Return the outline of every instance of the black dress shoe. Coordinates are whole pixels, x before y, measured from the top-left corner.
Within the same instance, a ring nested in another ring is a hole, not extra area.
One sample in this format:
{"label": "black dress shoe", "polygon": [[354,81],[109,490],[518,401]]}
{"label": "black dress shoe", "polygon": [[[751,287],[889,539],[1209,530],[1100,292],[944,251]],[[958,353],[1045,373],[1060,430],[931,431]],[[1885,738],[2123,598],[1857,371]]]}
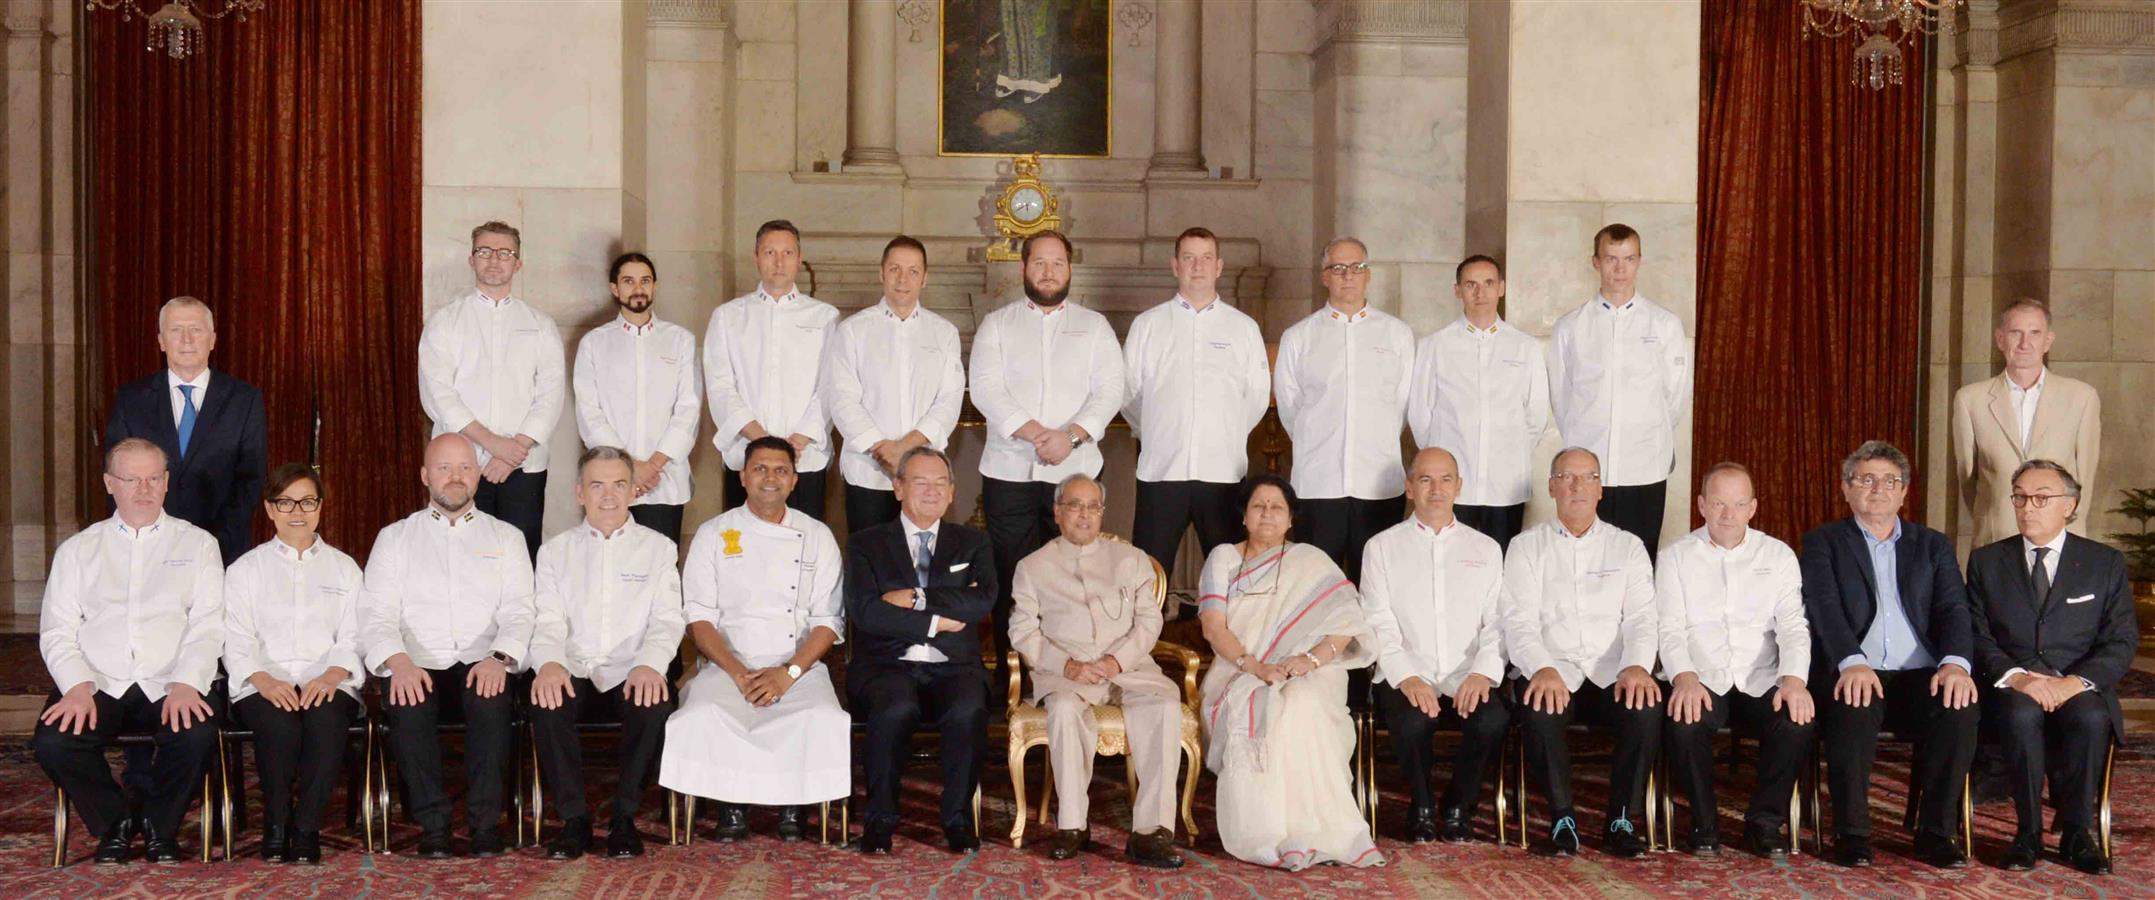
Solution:
{"label": "black dress shoe", "polygon": [[168,865],[177,864],[185,860],[186,854],[175,836],[163,836],[153,828],[145,834],[145,858],[154,864]]}
{"label": "black dress shoe", "polygon": [[781,840],[787,842],[796,842],[805,838],[805,816],[804,807],[797,805],[788,805],[780,807],[777,827],[777,833]]}
{"label": "black dress shoe", "polygon": [[610,858],[621,859],[639,857],[644,854],[643,841],[632,820],[616,820],[611,826],[606,844],[607,853]]}
{"label": "black dress shoe", "polygon": [[720,803],[719,808],[717,838],[720,842],[731,843],[745,840],[750,834],[746,807],[740,804]]}
{"label": "black dress shoe", "polygon": [[419,840],[416,852],[421,859],[448,859],[454,856],[450,835],[446,830],[423,832]]}
{"label": "black dress shoe", "polygon": [[1845,835],[1837,835],[1834,847],[1834,862],[1842,867],[1857,868],[1871,867],[1874,860],[1874,854],[1867,836]]}
{"label": "black dress shoe", "polygon": [[1619,818],[1612,821],[1604,836],[1604,843],[1606,851],[1619,858],[1635,858],[1644,854],[1647,848],[1645,842],[1628,819]]}
{"label": "black dress shoe", "polygon": [[971,853],[980,850],[980,843],[970,824],[945,825],[944,832],[948,849],[954,853]]}
{"label": "black dress shoe", "polygon": [[1132,834],[1126,846],[1125,855],[1128,860],[1140,866],[1159,869],[1180,869],[1184,864],[1183,858],[1173,845],[1173,832],[1163,826],[1150,831]]}
{"label": "black dress shoe", "polygon": [[1790,845],[1781,828],[1769,828],[1754,824],[1747,824],[1745,828],[1745,842],[1752,853],[1763,858],[1772,859],[1786,858],[1790,852]]}
{"label": "black dress shoe", "polygon": [[2000,868],[2009,871],[2028,871],[2034,868],[2041,855],[2040,836],[2019,835],[2012,841],[2000,862]]}
{"label": "black dress shoe", "polygon": [[2059,846],[2060,855],[2072,866],[2083,873],[2095,875],[2106,875],[2111,873],[2111,861],[2103,851],[2098,841],[2084,828],[2070,828],[2061,835]]}
{"label": "black dress shoe", "polygon": [[136,831],[133,819],[121,819],[111,824],[97,846],[93,860],[95,865],[104,866],[124,864],[131,859]]}
{"label": "black dress shoe", "polygon": [[273,863],[285,863],[288,859],[288,843],[285,825],[265,825],[260,853],[263,861]]}
{"label": "black dress shoe", "polygon": [[1410,841],[1417,844],[1431,842],[1437,838],[1439,831],[1434,809],[1427,807],[1411,807],[1409,813],[1409,820],[1407,834]]}
{"label": "black dress shoe", "polygon": [[290,863],[301,865],[318,865],[321,861],[320,831],[300,831],[293,834],[288,857]]}
{"label": "black dress shoe", "polygon": [[497,829],[474,829],[470,835],[470,855],[476,858],[491,858],[501,856],[504,852],[504,844]]}
{"label": "black dress shoe", "polygon": [[563,861],[578,859],[584,855],[591,841],[592,827],[589,817],[575,817],[565,821],[556,836],[548,842],[546,849],[547,857],[552,860]]}
{"label": "black dress shoe", "polygon": [[1443,811],[1440,838],[1447,843],[1468,843],[1472,838],[1472,815],[1470,810],[1462,808],[1450,808]]}
{"label": "black dress shoe", "polygon": [[1577,855],[1580,847],[1575,820],[1570,814],[1556,818],[1551,831],[1551,853],[1558,857],[1569,857]]}
{"label": "black dress shoe", "polygon": [[889,856],[892,851],[892,839],[895,829],[895,823],[880,823],[870,822],[865,824],[862,836],[858,844],[859,849],[863,854]]}
{"label": "black dress shoe", "polygon": [[1937,868],[1956,869],[1965,867],[1967,863],[1965,855],[1951,840],[1933,835],[1918,834],[1914,843],[1914,855],[1920,861]]}
{"label": "black dress shoe", "polygon": [[1085,829],[1058,829],[1051,838],[1048,856],[1052,859],[1060,861],[1070,859],[1089,849],[1089,831]]}
{"label": "black dress shoe", "polygon": [[1717,834],[1699,834],[1695,833],[1689,836],[1689,851],[1691,855],[1702,857],[1716,857],[1720,855],[1721,847]]}

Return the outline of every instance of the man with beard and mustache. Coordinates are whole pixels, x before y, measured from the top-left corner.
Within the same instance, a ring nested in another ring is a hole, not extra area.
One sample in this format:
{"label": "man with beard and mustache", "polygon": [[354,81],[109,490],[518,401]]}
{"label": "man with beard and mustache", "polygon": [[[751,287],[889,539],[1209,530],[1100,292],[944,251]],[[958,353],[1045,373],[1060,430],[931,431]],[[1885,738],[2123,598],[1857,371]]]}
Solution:
{"label": "man with beard and mustache", "polygon": [[1124,400],[1124,360],[1110,322],[1098,312],[1065,302],[1069,292],[1071,245],[1061,232],[1045,231],[1025,239],[1021,251],[1025,297],[985,316],[977,326],[970,358],[971,396],[987,423],[987,442],[981,456],[982,500],[999,586],[994,616],[998,667],[1007,658],[1011,579],[1017,563],[1058,534],[1053,516],[1055,487],[1072,473],[1098,478],[1104,462],[1097,443]]}
{"label": "man with beard and mustache", "polygon": [[534,626],[534,571],[518,529],[476,508],[473,485],[481,475],[477,448],[462,434],[437,435],[427,446],[420,479],[431,497],[429,506],[381,530],[367,563],[363,591],[365,661],[372,675],[388,679],[385,710],[396,767],[407,790],[408,808],[423,830],[417,853],[427,859],[450,857],[449,800],[443,785],[437,722],[460,715],[465,725],[466,806],[472,856],[489,857],[504,852],[499,833],[503,765],[510,751],[512,702],[507,677],[522,667]]}
{"label": "man with beard and mustache", "polygon": [[563,343],[554,321],[513,294],[512,281],[522,264],[519,230],[496,220],[474,228],[469,262],[477,281],[476,289],[427,316],[418,352],[422,407],[433,423],[433,435],[462,433],[476,449],[479,479],[473,501],[479,510],[517,528],[524,536],[527,564],[540,547],[548,453],[544,439],[552,433],[562,411],[564,380]]}
{"label": "man with beard and mustache", "polygon": [[819,387],[822,352],[839,315],[836,309],[799,291],[795,282],[802,266],[799,229],[781,218],[758,226],[753,249],[759,280],[756,290],[726,303],[713,312],[704,335],[703,362],[706,393],[716,428],[713,440],[730,475],[724,507],[739,507],[749,492],[741,477],[749,443],[772,434],[791,443],[798,453],[797,482],[787,504],[820,520],[824,517],[824,474],[830,459],[830,420]]}
{"label": "man with beard and mustache", "polygon": [[587,447],[619,447],[632,455],[632,504],[628,511],[635,521],[675,542],[680,538],[684,506],[693,493],[689,459],[699,425],[700,400],[694,335],[685,328],[657,317],[652,309],[658,287],[655,265],[645,254],[630,252],[613,260],[608,285],[620,314],[615,320],[590,332],[578,346],[572,379],[579,436]]}

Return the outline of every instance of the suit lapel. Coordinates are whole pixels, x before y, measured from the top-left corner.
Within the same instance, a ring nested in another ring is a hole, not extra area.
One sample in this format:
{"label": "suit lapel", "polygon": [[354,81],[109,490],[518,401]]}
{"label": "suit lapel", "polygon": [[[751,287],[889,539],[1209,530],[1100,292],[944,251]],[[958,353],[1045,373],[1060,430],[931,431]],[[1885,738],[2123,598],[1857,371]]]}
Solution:
{"label": "suit lapel", "polygon": [[[2068,581],[2077,582],[2077,575],[2082,563],[2084,554],[2076,547],[2074,538],[2069,536],[2060,551],[2055,575],[2052,579],[2049,593],[2040,600],[2042,617],[2046,618],[2069,593]],[[2032,594],[2032,580],[2029,589]]]}
{"label": "suit lapel", "polygon": [[1851,550],[1868,589],[1868,596],[1875,600],[1879,595],[1878,580],[1868,548],[1868,543],[1861,523],[1851,517],[1847,521],[1849,527],[1843,531],[1843,540],[1849,543]]}
{"label": "suit lapel", "polygon": [[945,531],[939,526],[930,563],[930,580],[934,581],[947,577],[951,566],[958,555],[960,541],[954,532]]}
{"label": "suit lapel", "polygon": [[1929,637],[1925,632],[1928,626],[1927,610],[1923,611],[1923,617],[1918,617],[1919,609],[1909,601],[1917,593],[1910,589],[1910,578],[1920,563],[1916,556],[1916,542],[1913,524],[1902,520],[1900,524],[1900,537],[1893,543],[1896,565],[1896,592],[1906,618],[1921,640],[1928,644]]}
{"label": "suit lapel", "polygon": [[150,431],[147,437],[166,451],[171,458],[169,465],[176,469],[179,464],[177,430],[171,398],[173,390],[165,374],[161,373],[152,379],[152,386],[143,396],[143,405],[137,412],[145,417]]}
{"label": "suit lapel", "polygon": [[2025,460],[2025,452],[2021,440],[2017,414],[2012,405],[2010,387],[2006,376],[2002,374],[1995,377],[1991,383],[1989,408],[1995,420],[2005,437],[2005,442],[2013,448],[2015,461]]}
{"label": "suit lapel", "polygon": [[2054,423],[2061,414],[2058,393],[2055,389],[2059,383],[2050,380],[2046,371],[2042,377],[2042,392],[2037,401],[2037,409],[2031,427],[2027,457],[2040,457],[2039,449],[2036,445],[2043,435],[2053,433]]}

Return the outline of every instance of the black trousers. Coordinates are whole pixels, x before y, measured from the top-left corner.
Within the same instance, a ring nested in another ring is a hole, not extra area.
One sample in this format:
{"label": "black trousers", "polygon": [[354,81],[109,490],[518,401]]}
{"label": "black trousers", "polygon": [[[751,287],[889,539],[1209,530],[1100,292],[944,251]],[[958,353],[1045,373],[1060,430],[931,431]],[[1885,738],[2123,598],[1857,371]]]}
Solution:
{"label": "black trousers", "polygon": [[1613,688],[1582,681],[1562,713],[1549,714],[1530,709],[1521,698],[1528,680],[1516,677],[1511,683],[1514,712],[1521,724],[1529,768],[1540,776],[1552,810],[1552,820],[1574,814],[1567,729],[1575,721],[1614,730],[1615,736],[1607,814],[1610,821],[1642,817],[1645,806],[1644,785],[1659,748],[1666,703],[1657,703],[1643,709],[1631,710],[1616,699]]}
{"label": "black trousers", "polygon": [[1525,508],[1524,503],[1510,506],[1483,506],[1455,505],[1454,510],[1457,519],[1471,528],[1495,540],[1502,550],[1508,550],[1509,542],[1523,530],[1523,519]]}
{"label": "black trousers", "polygon": [[1365,543],[1380,532],[1405,520],[1405,497],[1401,496],[1377,500],[1343,498],[1301,501],[1302,513],[1300,524],[1307,527],[1307,543],[1317,547],[1337,562],[1350,580],[1359,581],[1359,569]]}
{"label": "black trousers", "polygon": [[[1469,716],[1461,717],[1450,697],[1440,697],[1440,716],[1431,718],[1414,707],[1398,689],[1380,681],[1373,685],[1376,703],[1390,733],[1393,751],[1409,782],[1415,809],[1460,809],[1470,820],[1482,794],[1488,763],[1500,750],[1511,719],[1497,690]],[[1453,757],[1452,775],[1438,808],[1430,784],[1434,758],[1432,740],[1439,727],[1458,728],[1462,735]]]}
{"label": "black trousers", "polygon": [[1218,545],[1240,541],[1245,537],[1237,502],[1239,484],[1196,481],[1150,482],[1139,480],[1136,485],[1131,543],[1158,561],[1165,570],[1172,573],[1185,530],[1194,522],[1202,548],[1207,552]]}
{"label": "black trousers", "polygon": [[503,767],[511,755],[513,696],[521,681],[512,675],[503,691],[485,699],[465,683],[470,664],[459,664],[446,669],[426,669],[433,686],[418,705],[384,704],[384,718],[390,730],[389,744],[406,791],[412,817],[428,832],[447,832],[450,822],[450,805],[444,786],[438,725],[461,720],[465,726],[466,814],[473,833],[497,831],[503,796]]}
{"label": "black trousers", "polygon": [[590,816],[584,790],[583,752],[576,727],[581,722],[619,722],[622,726],[620,741],[620,773],[610,818],[617,828],[626,822],[631,827],[654,764],[662,750],[666,720],[676,707],[672,695],[654,705],[641,707],[625,696],[625,683],[600,692],[589,679],[571,677],[572,696],[565,696],[560,707],[548,710],[533,703],[527,711],[543,780],[560,817],[565,820]]}
{"label": "black trousers", "polygon": [[878,489],[846,484],[844,488],[844,501],[848,534],[855,533],[870,527],[894,520],[901,514],[901,506],[892,489]]}
{"label": "black trousers", "polygon": [[685,506],[681,504],[640,504],[630,506],[630,515],[634,521],[663,535],[678,544],[681,540]]}
{"label": "black trousers", "polygon": [[[328,702],[295,712],[280,709],[259,694],[251,695],[232,704],[235,722],[254,733],[254,752],[264,800],[264,825],[274,827],[288,826],[298,832],[320,832],[327,804],[339,780],[349,739],[349,729],[362,712],[361,703],[343,691],[336,691]],[[296,778],[297,802],[293,799]]]}
{"label": "black trousers", "polygon": [[[116,699],[99,691],[93,695],[97,725],[72,735],[40,721],[30,741],[33,756],[55,785],[66,792],[90,833],[101,836],[130,813],[128,800],[105,758],[105,749],[123,733],[149,732],[155,744],[147,768],[147,795],[140,797],[151,828],[160,836],[175,836],[199,784],[204,764],[214,750],[218,723],[214,716],[177,732],[159,723],[162,701],[150,701],[138,685]],[[59,701],[62,694],[56,689],[47,696],[46,709]],[[220,705],[211,697],[212,709]]]}
{"label": "black trousers", "polygon": [[1838,672],[1815,672],[1810,681],[1817,699],[1819,732],[1824,735],[1828,788],[1832,796],[1832,821],[1837,835],[1870,836],[1869,786],[1880,732],[1886,728],[1916,744],[1910,785],[1919,798],[1917,832],[1946,840],[1956,836],[1960,799],[1975,745],[1978,703],[1958,710],[1948,709],[1928,691],[1934,667],[1877,672],[1887,696],[1859,709],[1832,697]]}
{"label": "black trousers", "polygon": [[541,542],[547,475],[544,471],[533,473],[517,469],[499,485],[480,478],[475,492],[474,503],[478,510],[505,521],[523,533],[530,556],[534,559]]}
{"label": "black trousers", "polygon": [[941,823],[947,828],[960,825],[971,828],[971,800],[979,783],[988,717],[986,672],[971,660],[943,663],[856,660],[845,678],[853,715],[866,724],[863,765],[868,799],[865,819],[871,826],[888,827],[897,823],[900,779],[908,757],[913,734],[923,721],[932,723],[941,735],[940,759],[942,772]]}
{"label": "black trousers", "polygon": [[2042,793],[2044,777],[2049,776],[2058,830],[2093,828],[2105,757],[2114,733],[2108,706],[2100,692],[2084,691],[2048,714],[2035,701],[2018,691],[1999,689],[1991,700],[2002,708],[2003,721],[1999,736],[2018,821],[2018,837],[2039,838],[2042,830]]}
{"label": "black trousers", "polygon": [[1010,648],[1008,621],[1012,604],[1012,585],[1015,568],[1020,561],[1060,534],[1053,517],[1053,498],[1055,485],[1041,482],[1012,482],[982,477],[982,502],[986,527],[998,579],[998,596],[994,612],[997,669],[1000,674]]}
{"label": "black trousers", "polygon": [[[803,512],[822,522],[825,518],[825,496],[826,470],[811,472],[797,472],[797,484],[787,499],[787,506]],[[747,492],[739,470],[729,469],[726,490],[721,509],[729,510],[744,504]]]}
{"label": "black trousers", "polygon": [[1651,484],[1630,486],[1604,486],[1602,498],[1597,508],[1597,515],[1604,521],[1638,537],[1643,544],[1651,562],[1657,560],[1667,484],[1665,480]]}
{"label": "black trousers", "polygon": [[1816,721],[1798,726],[1785,711],[1774,712],[1771,702],[1779,688],[1775,686],[1762,697],[1752,697],[1732,688],[1727,694],[1711,694],[1712,705],[1697,722],[1686,724],[1668,718],[1666,728],[1666,750],[1672,762],[1672,788],[1681,787],[1690,803],[1693,839],[1718,844],[1718,828],[1713,747],[1716,731],[1727,725],[1737,734],[1754,737],[1759,744],[1757,785],[1745,814],[1745,823],[1776,832],[1785,826],[1792,789],[1812,743]]}

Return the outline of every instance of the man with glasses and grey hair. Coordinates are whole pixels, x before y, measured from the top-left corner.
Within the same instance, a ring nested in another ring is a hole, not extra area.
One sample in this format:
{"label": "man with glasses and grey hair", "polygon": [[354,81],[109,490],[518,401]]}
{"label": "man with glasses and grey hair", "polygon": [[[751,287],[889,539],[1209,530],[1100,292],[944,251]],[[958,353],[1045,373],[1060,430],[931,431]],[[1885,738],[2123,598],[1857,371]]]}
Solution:
{"label": "man with glasses and grey hair", "polygon": [[1173,847],[1175,801],[1182,719],[1179,691],[1150,657],[1163,625],[1153,562],[1145,552],[1123,541],[1101,538],[1106,492],[1097,480],[1081,473],[1066,477],[1055,490],[1055,518],[1061,535],[1018,563],[1014,577],[1010,642],[1033,669],[1031,699],[1046,710],[1051,771],[1057,794],[1057,828],[1048,855],[1062,861],[1081,853],[1089,844],[1088,798],[1097,746],[1096,705],[1120,706],[1138,786],[1133,805],[1134,822],[1125,856],[1144,867],[1179,868],[1183,861]]}
{"label": "man with glasses and grey hair", "polygon": [[1999,735],[2018,821],[2016,835],[2001,863],[2008,870],[2030,870],[2041,855],[2043,780],[2050,778],[2061,857],[2084,873],[2107,874],[2111,860],[2090,832],[2107,749],[2123,739],[2123,717],[2115,686],[2136,657],[2139,633],[2123,556],[2118,550],[2066,531],[2078,515],[2083,486],[2062,464],[2036,458],[2020,465],[2013,476],[2010,499],[2019,533],[1973,551],[1967,567],[1974,649],[2002,720]]}
{"label": "man with glasses and grey hair", "polygon": [[1339,237],[1326,244],[1319,260],[1327,305],[1287,329],[1279,342],[1273,387],[1280,419],[1293,444],[1292,486],[1302,502],[1304,539],[1337,561],[1349,579],[1358,579],[1365,542],[1405,518],[1405,474],[1400,451],[1415,351],[1414,333],[1402,320],[1368,306],[1367,291],[1371,278],[1367,247],[1355,237]]}
{"label": "man with glasses and grey hair", "polygon": [[1853,516],[1812,529],[1801,541],[1800,567],[1813,651],[1812,686],[1833,686],[1817,700],[1819,731],[1823,735],[1836,834],[1834,861],[1850,868],[1871,866],[1869,787],[1881,727],[1916,743],[1911,785],[1918,805],[1914,848],[1917,858],[1944,869],[1966,866],[1966,857],[1954,840],[1964,783],[1975,747],[1977,689],[1971,675],[1974,650],[1969,605],[1951,540],[1942,534],[1899,516],[1912,482],[1907,456],[1888,442],[1873,440],[1862,445],[1842,463],[1842,489]]}

